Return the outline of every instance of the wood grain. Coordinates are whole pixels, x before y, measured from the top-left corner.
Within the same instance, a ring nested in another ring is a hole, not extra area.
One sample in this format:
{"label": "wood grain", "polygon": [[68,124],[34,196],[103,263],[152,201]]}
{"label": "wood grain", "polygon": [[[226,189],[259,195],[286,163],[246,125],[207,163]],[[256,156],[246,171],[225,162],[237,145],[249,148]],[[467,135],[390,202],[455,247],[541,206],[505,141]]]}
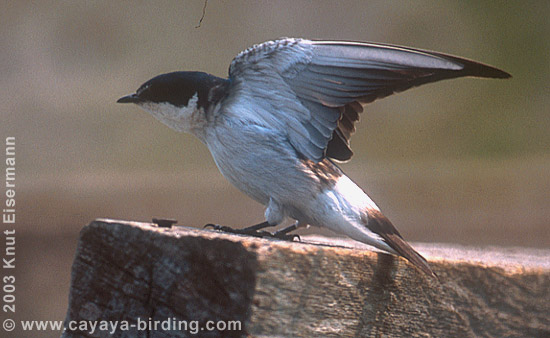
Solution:
{"label": "wood grain", "polygon": [[[303,243],[254,238],[186,227],[158,228],[150,224],[97,219],[82,230],[73,268],[69,304],[66,321],[126,320],[134,324],[138,319],[163,321],[167,318],[197,322],[203,327],[208,320],[242,321],[242,331],[201,331],[196,336],[187,331],[138,330],[116,331],[115,337],[424,337],[550,337],[550,250],[538,250],[537,255],[523,254],[515,249],[515,259],[509,259],[505,249],[478,250],[441,245],[423,250],[424,246],[415,246],[428,260],[441,281],[430,278],[419,272],[403,259],[367,250],[351,241],[304,237]],[[466,259],[473,252],[492,257],[489,263]],[[62,337],[92,336],[84,332],[68,330]]]}

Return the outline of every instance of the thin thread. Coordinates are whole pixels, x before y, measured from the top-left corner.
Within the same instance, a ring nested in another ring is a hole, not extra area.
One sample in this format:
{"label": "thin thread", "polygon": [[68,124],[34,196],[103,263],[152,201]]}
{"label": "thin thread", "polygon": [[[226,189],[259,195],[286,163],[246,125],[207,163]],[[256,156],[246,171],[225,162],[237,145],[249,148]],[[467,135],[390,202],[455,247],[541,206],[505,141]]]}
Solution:
{"label": "thin thread", "polygon": [[205,0],[203,8],[202,15],[200,19],[199,24],[194,28],[198,28],[200,27],[205,16],[205,12],[207,5],[208,0]]}

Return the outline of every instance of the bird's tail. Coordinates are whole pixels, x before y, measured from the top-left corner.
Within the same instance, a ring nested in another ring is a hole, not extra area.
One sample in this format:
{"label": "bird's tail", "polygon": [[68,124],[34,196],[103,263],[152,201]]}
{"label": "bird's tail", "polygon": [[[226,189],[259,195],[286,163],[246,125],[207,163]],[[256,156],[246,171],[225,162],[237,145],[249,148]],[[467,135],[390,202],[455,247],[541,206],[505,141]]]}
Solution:
{"label": "bird's tail", "polygon": [[432,271],[426,259],[411,247],[402,237],[398,231],[389,220],[389,219],[376,209],[368,209],[366,219],[363,219],[365,226],[378,235],[395,251],[410,262],[417,268],[428,275],[438,279],[437,275]]}

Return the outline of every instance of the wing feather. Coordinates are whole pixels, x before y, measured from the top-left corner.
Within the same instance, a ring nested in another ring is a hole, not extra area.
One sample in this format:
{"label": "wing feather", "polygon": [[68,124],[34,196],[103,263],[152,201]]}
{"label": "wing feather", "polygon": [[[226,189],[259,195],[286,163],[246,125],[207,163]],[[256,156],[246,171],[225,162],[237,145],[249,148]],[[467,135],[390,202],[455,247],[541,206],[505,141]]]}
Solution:
{"label": "wing feather", "polygon": [[498,69],[472,61],[444,54],[396,46],[370,43],[327,41],[315,41],[286,38],[254,46],[240,53],[231,63],[229,77],[232,88],[228,102],[242,106],[252,100],[256,109],[237,112],[227,108],[225,114],[239,114],[242,119],[262,124],[286,133],[291,144],[304,157],[317,162],[327,157],[342,161],[349,160],[353,153],[348,142],[355,131],[355,127],[364,104],[419,85],[440,80],[466,76],[506,78],[510,75]]}

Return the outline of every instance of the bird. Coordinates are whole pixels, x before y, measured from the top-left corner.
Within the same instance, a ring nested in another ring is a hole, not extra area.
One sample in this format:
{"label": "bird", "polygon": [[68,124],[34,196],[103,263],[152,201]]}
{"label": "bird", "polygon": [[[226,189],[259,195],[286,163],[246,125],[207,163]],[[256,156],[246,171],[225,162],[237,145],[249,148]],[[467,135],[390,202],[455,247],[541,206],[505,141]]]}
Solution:
{"label": "bird", "polygon": [[[466,76],[505,79],[512,75],[494,67],[463,58],[436,52],[388,44],[346,41],[314,40],[298,38],[281,38],[254,45],[239,53],[231,62],[227,79],[199,71],[177,71],[159,75],[143,83],[135,93],[121,97],[117,103],[134,103],[173,130],[194,134],[208,148],[220,172],[231,184],[265,207],[265,221],[243,229],[234,229],[226,226],[212,225],[215,229],[237,233],[262,236],[266,234],[285,239],[294,239],[293,230],[308,226],[323,227],[391,254],[403,257],[424,274],[437,278],[426,259],[412,248],[369,196],[341,170],[338,164],[350,160],[353,154],[350,141],[365,105],[375,100],[427,83]],[[287,219],[295,220],[292,225],[273,233],[261,230],[282,224]]]}

